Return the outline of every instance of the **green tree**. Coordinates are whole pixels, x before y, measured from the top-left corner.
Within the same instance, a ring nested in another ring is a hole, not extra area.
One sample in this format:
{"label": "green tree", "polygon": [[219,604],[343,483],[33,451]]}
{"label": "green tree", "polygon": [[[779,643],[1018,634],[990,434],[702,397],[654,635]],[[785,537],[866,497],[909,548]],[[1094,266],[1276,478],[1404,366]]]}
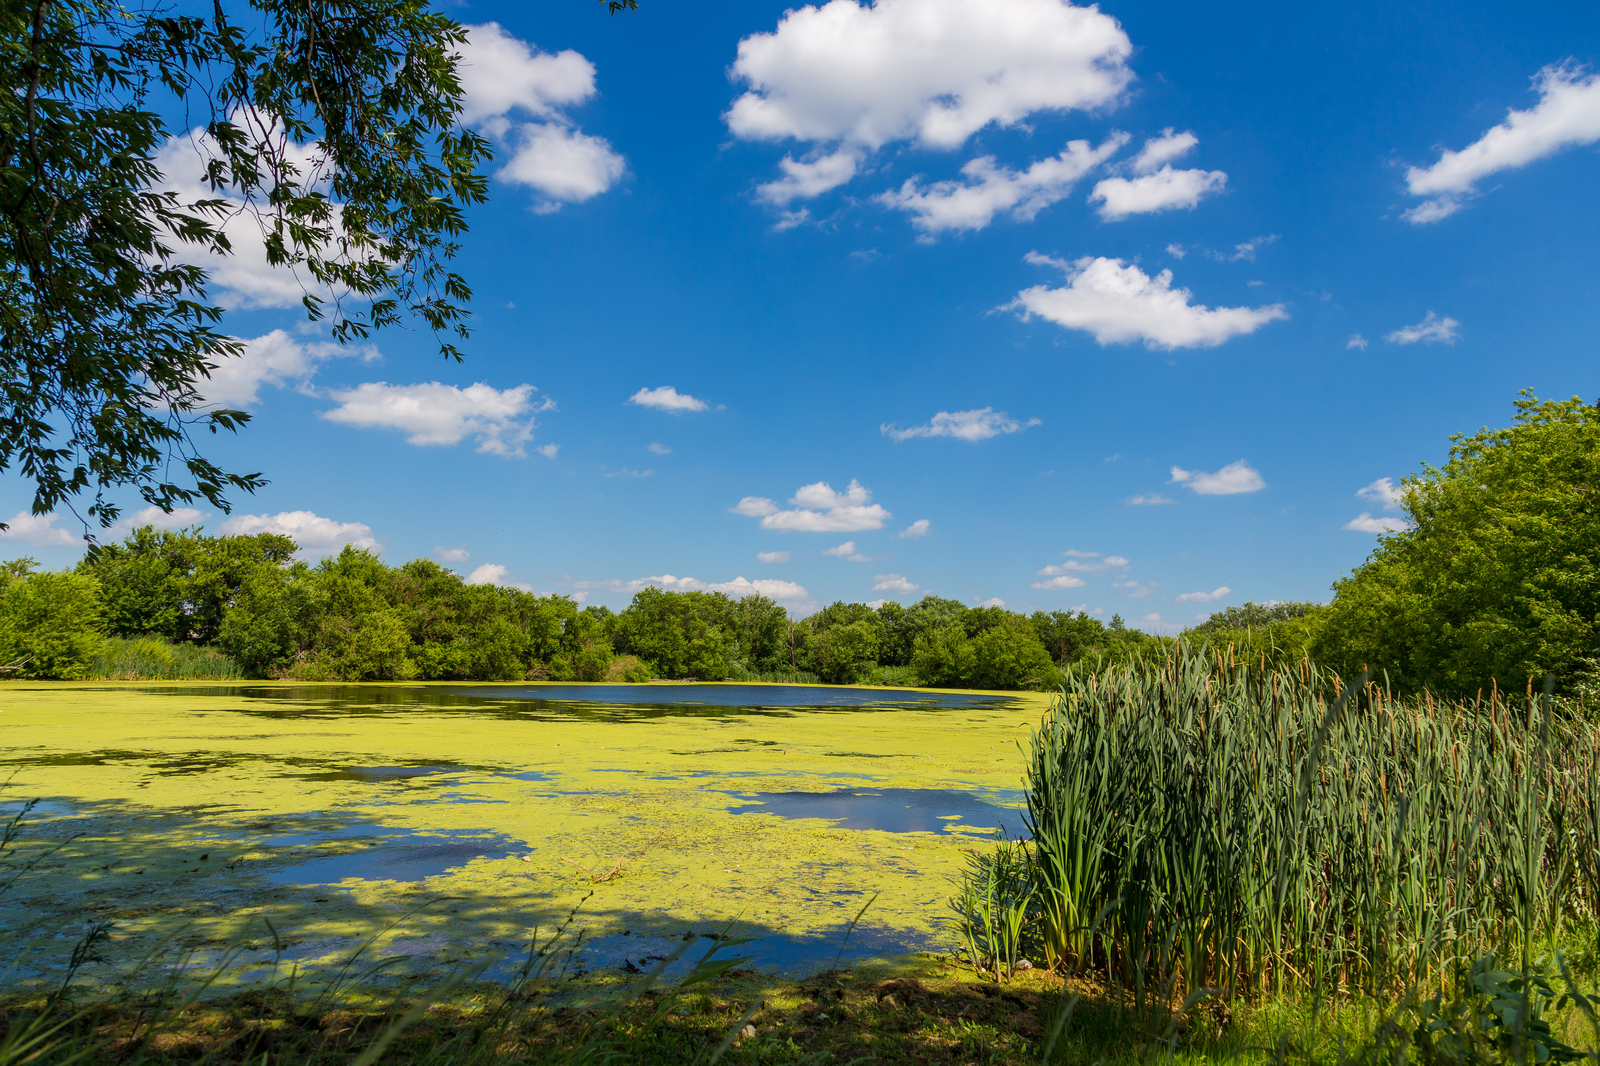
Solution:
{"label": "green tree", "polygon": [[618,650],[654,664],[662,677],[722,680],[730,674],[729,661],[737,647],[732,636],[730,620],[732,601],[723,593],[688,592],[678,593],[651,587],[638,591],[628,608],[615,617],[614,637]]}
{"label": "green tree", "polygon": [[18,576],[8,572],[0,583],[0,665],[11,667],[16,677],[71,680],[84,678],[102,640],[98,586],[93,578],[76,573],[45,571]]}
{"label": "green tree", "polygon": [[879,639],[881,631],[874,618],[834,624],[815,632],[809,647],[811,668],[822,681],[832,684],[854,684],[863,680],[876,668]]}
{"label": "green tree", "polygon": [[1314,650],[1320,661],[1353,674],[1366,663],[1403,689],[1426,688],[1446,694],[1471,693],[1497,679],[1501,686],[1521,689],[1528,678],[1550,672],[1567,681],[1596,650],[1600,615],[1600,410],[1577,399],[1544,402],[1524,391],[1511,427],[1454,436],[1447,464],[1404,479],[1401,506],[1413,528],[1384,536],[1365,564],[1334,584],[1335,596],[1318,632]]}
{"label": "green tree", "polygon": [[926,629],[916,637],[911,664],[915,669],[919,685],[926,687],[963,687],[972,675],[974,664],[974,648],[963,627],[953,622]]}
{"label": "green tree", "polygon": [[976,688],[995,689],[1043,688],[1059,686],[1061,677],[1060,672],[1026,620],[1012,615],[1014,620],[990,627],[970,640],[970,664],[968,676],[962,679],[963,683]]}
{"label": "green tree", "polygon": [[1103,623],[1082,611],[1072,612],[1047,612],[1039,611],[1029,617],[1036,637],[1058,666],[1065,667],[1105,642],[1106,628]]}

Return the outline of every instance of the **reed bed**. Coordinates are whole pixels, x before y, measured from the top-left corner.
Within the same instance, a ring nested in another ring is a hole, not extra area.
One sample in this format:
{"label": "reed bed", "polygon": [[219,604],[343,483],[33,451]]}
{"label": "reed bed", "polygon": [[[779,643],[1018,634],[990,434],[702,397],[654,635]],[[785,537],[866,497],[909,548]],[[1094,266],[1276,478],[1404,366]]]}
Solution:
{"label": "reed bed", "polygon": [[217,649],[186,643],[175,643],[154,636],[131,638],[106,637],[89,666],[88,677],[98,680],[225,680],[242,679],[244,675],[230,657]]}
{"label": "reed bed", "polygon": [[1072,675],[1028,746],[1032,948],[1061,970],[1096,970],[1137,997],[1186,998],[1208,988],[1235,995],[1386,993],[1439,981],[1462,961],[1498,951],[1523,967],[1570,922],[1600,916],[1600,731],[1531,689],[1511,700],[1495,689],[1474,701],[1400,700],[1367,678],[1350,685],[1306,662],[1289,671],[1236,660],[1229,651],[1178,645],[1165,662]]}

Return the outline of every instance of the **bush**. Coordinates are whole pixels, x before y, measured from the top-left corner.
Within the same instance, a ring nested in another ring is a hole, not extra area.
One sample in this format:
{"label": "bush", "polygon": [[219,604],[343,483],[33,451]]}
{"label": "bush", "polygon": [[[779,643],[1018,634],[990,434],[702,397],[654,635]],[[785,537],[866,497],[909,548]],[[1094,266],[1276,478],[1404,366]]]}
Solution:
{"label": "bush", "polygon": [[173,643],[162,637],[153,635],[133,638],[105,637],[89,666],[88,676],[95,679],[122,680],[218,680],[243,678],[243,674],[231,658],[217,649],[185,643]]}
{"label": "bush", "polygon": [[0,666],[10,667],[12,675],[27,678],[69,680],[86,678],[102,640],[99,586],[93,578],[70,572],[46,571],[21,575],[3,574],[0,586]]}

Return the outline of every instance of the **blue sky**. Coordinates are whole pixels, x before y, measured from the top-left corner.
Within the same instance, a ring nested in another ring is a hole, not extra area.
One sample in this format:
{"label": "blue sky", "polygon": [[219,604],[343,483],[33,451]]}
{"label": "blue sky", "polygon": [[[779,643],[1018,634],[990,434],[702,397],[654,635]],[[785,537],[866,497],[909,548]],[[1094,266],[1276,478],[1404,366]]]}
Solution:
{"label": "blue sky", "polygon": [[[1108,3],[1095,9],[1048,0],[835,0],[821,10],[762,3],[648,1],[616,18],[584,0],[534,5],[460,3],[451,12],[472,29],[467,119],[498,143],[490,204],[476,210],[460,266],[475,288],[475,329],[460,366],[443,362],[426,330],[392,331],[341,351],[298,320],[294,284],[241,256],[215,270],[232,333],[253,341],[249,356],[218,374],[213,395],[255,413],[250,428],[212,453],[272,483],[227,514],[182,515],[215,530],[285,529],[318,554],[348,541],[378,548],[389,561],[441,557],[462,574],[621,607],[641,584],[766,592],[802,613],[835,599],[912,601],[927,593],[1027,610],[1082,608],[1169,630],[1230,602],[1325,598],[1397,519],[1382,483],[1444,460],[1450,434],[1508,422],[1517,390],[1599,397],[1594,342],[1600,322],[1600,22],[1589,5]],[[81,552],[76,520],[19,515],[0,552],[68,566]],[[0,481],[0,516],[26,511],[31,491],[11,476]],[[179,188],[192,166],[173,145],[167,171]]]}

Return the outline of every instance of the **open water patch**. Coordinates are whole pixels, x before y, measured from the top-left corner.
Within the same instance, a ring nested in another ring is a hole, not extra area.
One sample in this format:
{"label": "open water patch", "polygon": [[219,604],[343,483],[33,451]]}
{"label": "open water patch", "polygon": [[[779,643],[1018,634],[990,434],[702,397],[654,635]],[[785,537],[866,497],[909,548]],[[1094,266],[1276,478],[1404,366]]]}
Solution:
{"label": "open water patch", "polygon": [[729,809],[732,814],[770,814],[789,819],[826,819],[843,828],[901,833],[924,832],[1005,831],[1010,838],[1027,835],[1022,811],[993,804],[961,790],[882,788],[856,788],[822,792],[726,793],[749,802]]}
{"label": "open water patch", "polygon": [[265,845],[309,843],[339,840],[358,845],[350,850],[304,856],[269,871],[268,879],[280,885],[333,885],[345,880],[418,882],[446,873],[481,858],[505,859],[527,848],[524,844],[498,833],[476,833],[428,834],[364,824],[324,833],[272,838],[262,841]]}

